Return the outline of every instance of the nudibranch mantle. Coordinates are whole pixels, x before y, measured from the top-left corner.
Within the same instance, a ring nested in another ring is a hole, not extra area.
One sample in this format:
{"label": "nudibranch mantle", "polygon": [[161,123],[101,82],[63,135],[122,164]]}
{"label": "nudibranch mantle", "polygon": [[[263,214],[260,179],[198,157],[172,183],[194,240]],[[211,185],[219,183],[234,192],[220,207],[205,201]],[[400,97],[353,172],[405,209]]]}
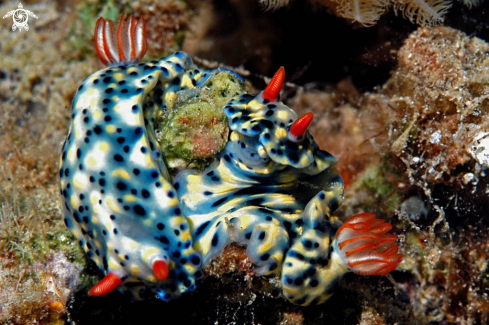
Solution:
{"label": "nudibranch mantle", "polygon": [[299,117],[294,111],[279,101],[279,94],[286,74],[281,67],[265,90],[256,96],[245,94],[236,96],[221,108],[228,121],[230,132],[225,146],[203,172],[186,168],[173,177],[168,171],[155,128],[164,113],[181,108],[175,98],[189,98],[206,86],[206,81],[223,70],[199,70],[187,53],[179,52],[157,61],[135,64],[145,53],[144,22],[131,18],[119,24],[118,34],[130,31],[125,42],[117,44],[114,26],[102,19],[97,23],[96,42],[102,61],[112,66],[89,76],[79,88],[74,98],[72,120],[68,136],[63,146],[60,164],[60,190],[62,195],[64,221],[82,247],[106,276],[89,293],[93,295],[103,295],[117,288],[138,300],[152,294],[168,301],[196,288],[196,283],[203,275],[202,267],[206,266],[232,242],[245,245],[247,254],[261,275],[280,274],[284,297],[297,305],[321,304],[332,295],[333,288],[346,272],[351,271],[364,275],[384,275],[394,269],[402,257],[395,243],[397,237],[386,233],[393,227],[369,214],[362,214],[351,217],[343,224],[332,214],[343,201],[343,183],[335,167],[337,159],[320,149],[307,129],[313,118],[312,112]]}

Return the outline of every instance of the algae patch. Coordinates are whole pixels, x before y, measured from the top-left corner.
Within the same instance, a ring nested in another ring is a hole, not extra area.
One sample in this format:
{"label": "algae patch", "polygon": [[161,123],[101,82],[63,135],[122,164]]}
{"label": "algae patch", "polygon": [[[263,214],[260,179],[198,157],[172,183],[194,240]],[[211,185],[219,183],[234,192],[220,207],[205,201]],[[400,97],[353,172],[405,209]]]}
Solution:
{"label": "algae patch", "polygon": [[221,70],[212,76],[201,86],[190,89],[184,89],[176,93],[176,97],[173,107],[169,110],[164,112],[156,125],[156,133],[164,157],[170,169],[177,170],[188,168],[204,169],[213,159],[216,154],[223,149],[227,142],[229,130],[227,119],[222,109],[233,97],[245,93],[245,84],[241,79],[229,71]]}

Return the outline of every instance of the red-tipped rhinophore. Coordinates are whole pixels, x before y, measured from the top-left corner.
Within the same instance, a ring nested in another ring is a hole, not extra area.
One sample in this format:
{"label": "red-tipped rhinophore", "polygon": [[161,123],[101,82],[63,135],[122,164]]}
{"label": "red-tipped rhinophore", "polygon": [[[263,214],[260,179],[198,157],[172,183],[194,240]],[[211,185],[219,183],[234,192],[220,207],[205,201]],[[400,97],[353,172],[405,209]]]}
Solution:
{"label": "red-tipped rhinophore", "polygon": [[124,14],[122,14],[116,31],[114,24],[111,20],[106,20],[101,17],[97,20],[95,28],[95,47],[100,60],[105,65],[112,65],[134,63],[139,61],[144,55],[147,49],[145,33],[145,24],[143,18],[137,19],[131,15],[124,21]]}
{"label": "red-tipped rhinophore", "polygon": [[347,265],[356,273],[360,275],[385,275],[396,268],[402,257],[398,252],[398,247],[395,241],[398,236],[392,235],[386,233],[392,229],[392,226],[380,219],[375,219],[375,215],[370,213],[363,213],[348,218],[342,226],[338,229],[336,236],[338,247],[345,255]]}
{"label": "red-tipped rhinophore", "polygon": [[168,266],[166,262],[162,260],[158,260],[153,263],[153,273],[156,278],[161,281],[163,281],[167,279],[169,274],[169,271]]}
{"label": "red-tipped rhinophore", "polygon": [[291,125],[290,130],[289,132],[295,137],[303,136],[308,128],[312,121],[314,116],[312,112],[309,112],[300,117]]}
{"label": "red-tipped rhinophore", "polygon": [[275,74],[272,79],[263,92],[262,96],[269,101],[272,102],[278,99],[280,91],[281,91],[284,81],[285,77],[285,71],[284,67],[280,67],[278,71]]}
{"label": "red-tipped rhinophore", "polygon": [[115,274],[111,272],[110,271],[107,275],[92,288],[90,289],[89,294],[91,296],[100,296],[105,295],[111,292],[117,288],[122,282],[121,278]]}

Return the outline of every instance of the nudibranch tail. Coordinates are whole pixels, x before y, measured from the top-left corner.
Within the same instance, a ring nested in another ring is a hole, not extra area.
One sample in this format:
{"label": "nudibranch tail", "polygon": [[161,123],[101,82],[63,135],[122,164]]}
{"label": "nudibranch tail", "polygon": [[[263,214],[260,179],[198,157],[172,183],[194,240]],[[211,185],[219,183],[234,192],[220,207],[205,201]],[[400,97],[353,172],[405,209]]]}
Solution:
{"label": "nudibranch tail", "polygon": [[392,229],[392,226],[380,219],[375,219],[375,215],[370,213],[363,213],[351,217],[339,228],[336,237],[336,244],[343,260],[352,271],[360,275],[385,275],[396,268],[402,257],[402,254],[398,253],[398,247],[395,242],[398,236],[392,235],[386,233]]}
{"label": "nudibranch tail", "polygon": [[119,276],[112,272],[110,272],[93,287],[89,290],[89,295],[92,296],[102,296],[107,294],[111,292],[121,285],[123,281],[122,280]]}
{"label": "nudibranch tail", "polygon": [[285,78],[285,71],[284,67],[280,67],[278,71],[277,71],[268,85],[265,89],[262,94],[263,99],[265,99],[271,102],[275,101],[278,99],[280,91],[281,91]]}
{"label": "nudibranch tail", "polygon": [[111,20],[106,20],[101,17],[97,20],[95,30],[95,45],[98,57],[104,65],[114,65],[135,63],[142,59],[147,50],[147,46],[145,34],[145,24],[143,18],[137,19],[131,15],[125,20],[122,13],[116,32],[114,24]]}

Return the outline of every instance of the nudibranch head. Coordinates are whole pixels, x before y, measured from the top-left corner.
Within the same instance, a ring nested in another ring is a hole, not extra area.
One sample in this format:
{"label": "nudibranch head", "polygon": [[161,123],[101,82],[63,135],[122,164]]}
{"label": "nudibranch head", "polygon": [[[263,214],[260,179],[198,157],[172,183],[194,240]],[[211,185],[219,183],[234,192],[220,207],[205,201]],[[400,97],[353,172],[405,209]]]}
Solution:
{"label": "nudibranch head", "polygon": [[375,219],[375,215],[371,213],[363,213],[348,218],[342,226],[338,230],[336,234],[336,240],[337,250],[342,258],[343,262],[347,264],[349,269],[357,274],[366,276],[371,275],[385,275],[395,269],[401,260],[402,254],[398,253],[398,247],[396,243],[397,236],[386,233],[392,229],[392,226],[380,219]]}
{"label": "nudibranch head", "polygon": [[[249,155],[259,158],[263,161],[270,159],[276,163],[302,169],[310,166],[314,171],[308,174],[312,174],[319,170],[324,170],[327,166],[322,166],[323,156],[322,152],[307,129],[312,120],[312,113],[307,114],[299,119],[294,111],[278,100],[280,90],[284,82],[285,72],[283,67],[278,70],[265,90],[255,97],[248,95],[244,95],[234,99],[223,109],[230,122],[230,129],[240,135],[239,143],[244,151],[250,151]],[[256,149],[251,153],[249,144]]]}
{"label": "nudibranch head", "polygon": [[145,54],[147,49],[147,45],[145,33],[145,24],[143,18],[137,19],[131,15],[125,20],[122,13],[116,32],[114,24],[111,20],[106,20],[101,17],[97,20],[95,30],[95,43],[98,56],[103,64],[110,66],[135,63],[142,59]]}

